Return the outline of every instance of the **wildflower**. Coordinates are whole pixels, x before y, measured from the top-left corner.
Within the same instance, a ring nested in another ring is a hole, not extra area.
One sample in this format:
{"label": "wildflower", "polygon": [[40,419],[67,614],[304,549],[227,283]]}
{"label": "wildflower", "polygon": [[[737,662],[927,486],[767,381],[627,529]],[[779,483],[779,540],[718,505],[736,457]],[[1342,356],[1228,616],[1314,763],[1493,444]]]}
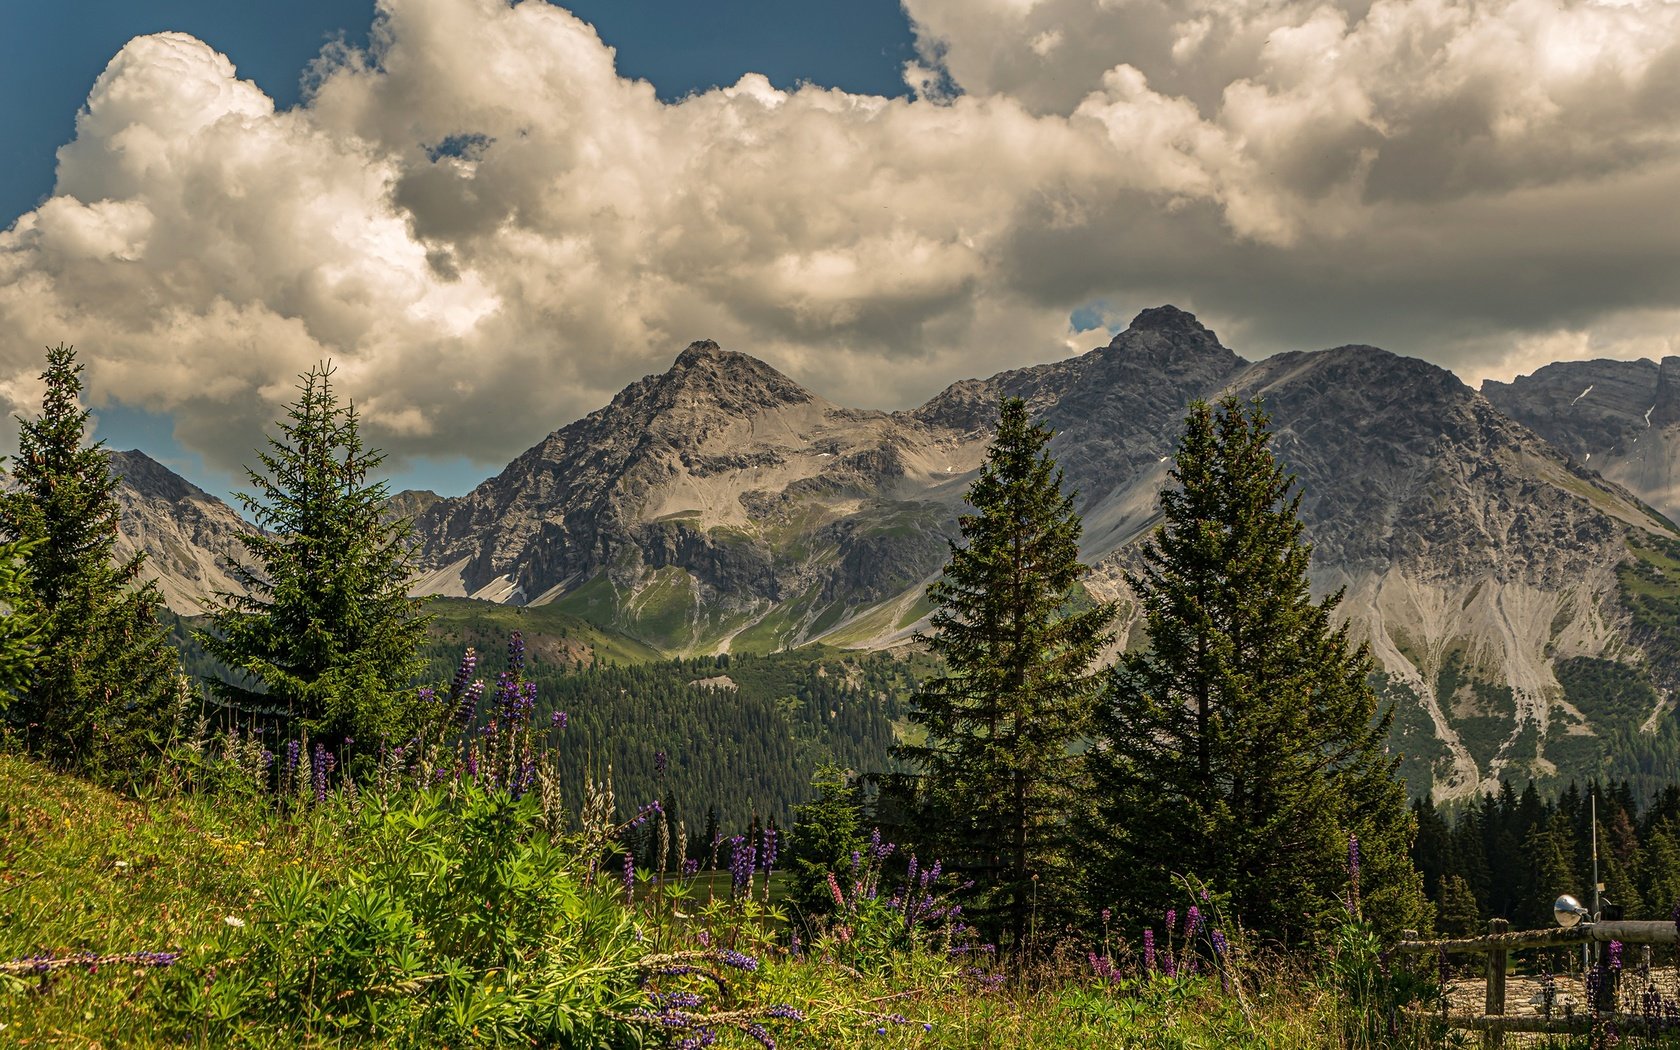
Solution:
{"label": "wildflower", "polygon": [[337,759],[318,741],[315,746],[312,766],[315,796],[317,803],[325,803],[327,794],[328,778]]}
{"label": "wildflower", "polygon": [[634,897],[634,865],[633,856],[627,852],[624,859],[623,884],[626,904],[632,904]]}
{"label": "wildflower", "polygon": [[731,839],[732,851],[730,868],[732,875],[732,889],[735,897],[750,896],[753,871],[756,865],[757,848],[747,843],[744,836],[735,836]]}
{"label": "wildflower", "polygon": [[1195,938],[1199,930],[1201,918],[1199,908],[1191,904],[1186,914],[1184,938],[1188,941]]}
{"label": "wildflower", "polygon": [[484,684],[482,680],[473,682],[464,689],[460,697],[459,704],[456,714],[456,721],[458,726],[463,729],[467,728],[472,722],[476,716],[477,710],[483,694]]}
{"label": "wildflower", "polygon": [[1146,928],[1143,934],[1143,945],[1145,969],[1149,972],[1154,972],[1156,967],[1155,950],[1155,935],[1152,928]]}
{"label": "wildflower", "polygon": [[511,634],[508,646],[508,665],[510,673],[517,676],[523,672],[525,661],[525,648],[522,636],[519,631],[515,631]]}
{"label": "wildflower", "polygon": [[567,712],[561,711],[554,711],[551,716],[551,726],[564,730],[568,723],[568,717]]}
{"label": "wildflower", "polygon": [[727,966],[749,972],[755,972],[759,966],[758,960],[741,952],[731,949],[721,949],[713,955],[717,961]]}
{"label": "wildflower", "polygon": [[476,669],[478,658],[475,648],[467,647],[448,691],[448,697],[451,701],[458,700],[466,690]]}
{"label": "wildflower", "polygon": [[668,765],[668,757],[666,751],[662,750],[656,750],[654,757],[654,765],[656,776],[663,777],[667,771]]}
{"label": "wildflower", "polygon": [[226,925],[233,928],[242,928],[247,925],[245,919],[232,915],[228,915],[223,920]]}

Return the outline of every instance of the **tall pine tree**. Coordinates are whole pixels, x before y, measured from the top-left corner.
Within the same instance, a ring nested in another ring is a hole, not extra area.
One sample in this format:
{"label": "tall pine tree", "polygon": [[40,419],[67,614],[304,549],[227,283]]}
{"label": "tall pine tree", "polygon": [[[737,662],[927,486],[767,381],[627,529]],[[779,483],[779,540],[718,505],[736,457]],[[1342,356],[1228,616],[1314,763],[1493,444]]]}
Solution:
{"label": "tall pine tree", "polygon": [[1192,405],[1162,505],[1164,521],[1142,549],[1139,568],[1129,576],[1148,630],[1150,649],[1124,654],[1099,717],[1099,742],[1091,758],[1102,820],[1092,832],[1107,860],[1096,866],[1095,901],[1127,903],[1151,916],[1175,898],[1174,873],[1203,879],[1246,927],[1289,943],[1341,919],[1349,887],[1349,837],[1359,837],[1363,913],[1383,927],[1415,926],[1424,912],[1419,880],[1408,855],[1414,821],[1384,744],[1389,718],[1378,714],[1368,654],[1330,621],[1339,595],[1316,603],[1308,592],[1309,545],[1303,542],[1293,478],[1274,460],[1264,411],[1229,399]]}
{"label": "tall pine tree", "polygon": [[909,719],[926,732],[923,742],[896,749],[919,773],[920,843],[977,882],[966,916],[1020,950],[1033,930],[1053,930],[1074,917],[1077,898],[1075,818],[1089,791],[1077,745],[1088,737],[1100,679],[1091,667],[1109,641],[1114,607],[1087,599],[1079,583],[1089,570],[1077,558],[1082,525],[1046,447],[1051,432],[1031,423],[1021,399],[1002,402],[997,436],[967,498],[975,512],[960,518],[962,542],[952,544],[950,563],[928,593],[935,606],[929,643],[946,664],[946,673],[923,684]]}
{"label": "tall pine tree", "polygon": [[368,480],[384,455],[365,449],[353,405],[341,405],[331,383],[332,367],[322,365],[301,377],[300,394],[260,461],[263,469],[246,471],[256,494],[241,494],[241,501],[259,529],[239,537],[251,560],[233,570],[248,594],[223,593],[210,630],[198,634],[206,652],[235,673],[236,680],[211,683],[222,700],[234,711],[280,719],[289,729],[332,741],[359,735],[369,742],[381,735],[396,737],[413,730],[413,680],[420,669],[419,649],[428,621],[406,590],[412,571],[408,523],[385,521],[386,484]]}
{"label": "tall pine tree", "polygon": [[61,345],[48,351],[43,409],[38,419],[20,419],[19,450],[9,490],[0,496],[0,528],[24,544],[26,575],[14,581],[13,612],[39,629],[30,633],[40,659],[7,706],[6,719],[15,725],[28,749],[59,765],[113,781],[127,780],[161,743],[178,687],[179,663],[156,616],[163,600],[152,581],[142,579],[143,554],[119,562],[115,556],[120,510],[103,443],[84,444],[88,411],[80,405],[81,369],[72,348]]}

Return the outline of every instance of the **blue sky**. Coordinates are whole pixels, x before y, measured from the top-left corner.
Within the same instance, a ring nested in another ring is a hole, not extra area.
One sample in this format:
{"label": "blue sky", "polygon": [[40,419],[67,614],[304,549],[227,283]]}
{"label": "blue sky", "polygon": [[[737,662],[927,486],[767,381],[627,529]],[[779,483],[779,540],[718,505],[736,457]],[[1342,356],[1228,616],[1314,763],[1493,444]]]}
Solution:
{"label": "blue sky", "polygon": [[[281,108],[298,103],[302,73],[330,39],[365,47],[375,8],[369,0],[9,0],[0,16],[0,101],[0,138],[10,146],[0,153],[0,228],[52,193],[56,150],[74,136],[76,114],[105,64],[133,37],[169,30],[188,32],[232,58],[242,78],[254,80]],[[605,43],[617,48],[620,74],[648,80],[666,100],[736,81],[746,72],[761,72],[779,87],[790,88],[803,81],[876,95],[905,95],[901,67],[914,55],[909,25],[897,0],[855,0],[787,3],[781,0],[579,0],[564,6],[595,26]],[[175,440],[170,416],[112,402],[98,411],[98,436],[115,448],[138,447],[225,498],[230,498],[230,476]],[[393,488],[428,487],[450,494],[462,492],[491,473],[465,456],[428,456],[402,469],[391,479]]]}
{"label": "blue sky", "polygon": [[[840,405],[910,408],[954,381],[1085,352],[1145,306],[1188,308],[1244,357],[1362,342],[1438,363],[1472,385],[1565,359],[1680,355],[1680,223],[1668,222],[1680,190],[1680,0],[877,0],[837,3],[579,0],[570,10],[535,0],[378,0],[378,34],[370,1],[5,0],[0,14],[0,415],[31,410],[43,345],[72,341],[86,354],[89,397],[112,444],[142,446],[216,490],[235,477],[291,395],[290,378],[329,358],[361,411],[368,441],[390,452],[396,483],[456,493],[703,338],[755,355]],[[309,99],[298,98],[302,71],[340,33]]]}

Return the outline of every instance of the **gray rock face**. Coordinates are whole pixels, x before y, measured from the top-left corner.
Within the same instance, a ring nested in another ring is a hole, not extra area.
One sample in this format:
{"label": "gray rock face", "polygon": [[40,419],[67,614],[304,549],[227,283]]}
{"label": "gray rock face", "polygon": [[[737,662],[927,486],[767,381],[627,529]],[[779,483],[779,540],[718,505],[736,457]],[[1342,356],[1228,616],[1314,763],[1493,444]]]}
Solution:
{"label": "gray rock face", "polygon": [[[1631,557],[1647,558],[1639,570],[1658,580],[1663,566],[1647,555],[1675,535],[1637,496],[1664,508],[1633,466],[1668,461],[1625,451],[1663,448],[1651,435],[1680,431],[1680,407],[1672,393],[1680,361],[1559,365],[1480,395],[1440,368],[1361,345],[1246,362],[1188,313],[1164,306],[1146,311],[1108,344],[1074,358],[956,383],[913,411],[890,413],[838,407],[756,359],[703,342],[685,348],[668,371],[630,384],[606,407],[551,434],[462,498],[401,493],[391,509],[413,514],[424,575],[416,591],[559,606],[674,652],[759,651],[817,640],[858,647],[898,644],[926,622],[925,588],[945,563],[966,489],[985,458],[1000,395],[1021,396],[1055,432],[1052,448],[1085,518],[1084,558],[1093,565],[1092,590],[1125,600],[1125,568],[1159,518],[1159,501],[1188,402],[1230,394],[1262,398],[1274,424],[1276,451],[1299,479],[1316,589],[1346,592],[1339,612],[1377,659],[1402,710],[1395,746],[1409,755],[1407,771],[1446,798],[1485,790],[1499,775],[1578,775],[1602,757],[1589,743],[1614,729],[1589,696],[1567,694],[1557,672],[1567,661],[1599,660],[1648,674],[1621,580]],[[199,504],[201,496],[157,477],[145,482],[152,509]],[[137,529],[156,546],[162,524]],[[1641,724],[1670,716],[1661,704]]]}
{"label": "gray rock face", "polygon": [[1485,381],[1481,391],[1500,411],[1527,426],[1573,458],[1580,465],[1622,485],[1670,519],[1680,521],[1680,357],[1669,356],[1659,362],[1602,360],[1557,362],[1507,383]]}
{"label": "gray rock face", "polygon": [[186,616],[202,613],[217,592],[237,592],[241,589],[226,569],[234,561],[243,559],[244,549],[236,538],[249,527],[231,507],[182,478],[140,451],[110,452],[111,473],[121,480],[116,493],[121,508],[117,552],[124,559],[138,552],[146,553],[145,573],[156,580],[169,608]]}

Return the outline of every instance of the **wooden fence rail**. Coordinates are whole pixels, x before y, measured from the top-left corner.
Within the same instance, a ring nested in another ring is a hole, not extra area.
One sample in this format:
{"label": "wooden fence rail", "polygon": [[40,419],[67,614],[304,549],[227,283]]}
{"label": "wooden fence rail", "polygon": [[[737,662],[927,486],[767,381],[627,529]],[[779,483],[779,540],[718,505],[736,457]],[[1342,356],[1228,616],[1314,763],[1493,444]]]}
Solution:
{"label": "wooden fence rail", "polygon": [[[1675,922],[1618,920],[1582,923],[1574,927],[1510,932],[1507,919],[1492,919],[1487,934],[1476,937],[1435,940],[1407,938],[1395,949],[1402,954],[1486,954],[1486,989],[1484,1015],[1448,1015],[1443,1019],[1450,1028],[1483,1032],[1483,1047],[1501,1048],[1505,1033],[1577,1034],[1590,1031],[1594,1024],[1614,1024],[1624,1034],[1651,1035],[1678,1030],[1671,1019],[1590,1009],[1580,1015],[1569,1009],[1561,1016],[1506,1016],[1506,979],[1510,953],[1515,950],[1615,942],[1644,945],[1674,945],[1680,942],[1680,933]],[[1616,1001],[1613,986],[1607,998],[1612,1004]]]}
{"label": "wooden fence rail", "polygon": [[[1574,927],[1505,932],[1506,920],[1490,920],[1490,933],[1477,937],[1437,940],[1403,940],[1395,950],[1409,954],[1431,954],[1442,951],[1453,954],[1506,952],[1518,948],[1554,947],[1615,941],[1636,944],[1677,944],[1676,924],[1668,921],[1637,921],[1629,920],[1583,923]],[[1495,932],[1493,924],[1499,924],[1499,932]]]}

